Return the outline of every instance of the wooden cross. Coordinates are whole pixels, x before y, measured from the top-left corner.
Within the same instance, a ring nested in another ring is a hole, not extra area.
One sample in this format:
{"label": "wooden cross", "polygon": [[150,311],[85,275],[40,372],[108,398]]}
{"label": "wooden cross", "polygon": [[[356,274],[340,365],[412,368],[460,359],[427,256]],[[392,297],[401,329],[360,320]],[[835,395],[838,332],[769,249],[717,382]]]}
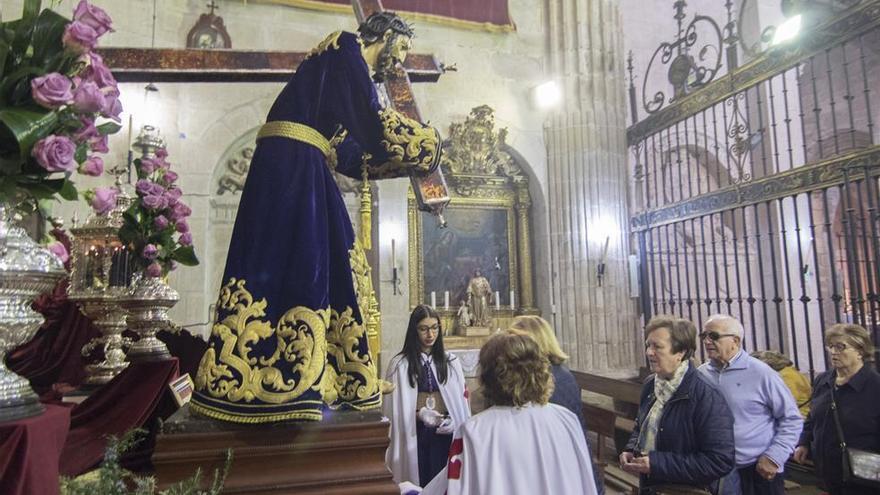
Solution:
{"label": "wooden cross", "polygon": [[[306,56],[308,52],[229,50],[173,49],[120,48],[103,48],[98,51],[119,82],[286,82]],[[406,87],[410,94],[409,82],[436,82],[444,71],[433,55],[411,54],[405,60],[403,75],[399,74],[386,84],[390,95],[397,94],[397,88]],[[359,20],[373,12],[383,10],[380,0],[351,0]],[[397,80],[402,78],[407,80],[405,85]]]}

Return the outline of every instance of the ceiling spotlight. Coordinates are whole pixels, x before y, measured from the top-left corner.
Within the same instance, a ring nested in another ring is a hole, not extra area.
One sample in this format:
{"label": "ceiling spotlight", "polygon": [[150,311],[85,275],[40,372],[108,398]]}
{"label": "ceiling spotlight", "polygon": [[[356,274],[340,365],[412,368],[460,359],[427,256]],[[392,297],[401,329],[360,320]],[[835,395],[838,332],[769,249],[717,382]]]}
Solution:
{"label": "ceiling spotlight", "polygon": [[562,99],[562,92],[559,84],[555,81],[548,81],[533,88],[532,92],[535,105],[539,108],[544,109],[550,108],[559,104]]}

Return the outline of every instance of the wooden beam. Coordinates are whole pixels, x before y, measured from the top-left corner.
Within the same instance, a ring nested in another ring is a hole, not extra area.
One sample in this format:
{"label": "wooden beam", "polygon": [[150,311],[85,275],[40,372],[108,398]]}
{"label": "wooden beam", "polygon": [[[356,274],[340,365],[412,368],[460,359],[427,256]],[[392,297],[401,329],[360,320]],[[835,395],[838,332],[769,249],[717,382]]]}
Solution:
{"label": "wooden beam", "polygon": [[[226,50],[121,48],[103,48],[98,51],[119,82],[286,82],[306,56],[306,52]],[[443,71],[433,55],[412,54],[407,57],[405,68],[411,82],[436,82]]]}

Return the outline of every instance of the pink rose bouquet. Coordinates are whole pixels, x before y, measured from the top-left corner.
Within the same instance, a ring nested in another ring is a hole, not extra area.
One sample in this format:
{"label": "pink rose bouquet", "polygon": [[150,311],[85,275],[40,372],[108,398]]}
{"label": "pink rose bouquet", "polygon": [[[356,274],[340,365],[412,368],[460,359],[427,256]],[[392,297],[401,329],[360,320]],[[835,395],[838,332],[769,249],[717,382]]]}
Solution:
{"label": "pink rose bouquet", "polygon": [[0,22],[0,52],[5,53],[0,78],[0,201],[23,212],[35,211],[40,200],[59,198],[74,200],[78,195],[72,179],[76,173],[92,176],[103,175],[104,162],[96,153],[107,153],[107,136],[119,130],[119,115],[122,110],[116,81],[100,55],[92,51],[97,45],[101,36],[112,30],[112,21],[105,11],[84,0],[79,0],[70,20],[49,9],[40,9],[41,1],[25,0],[21,19]]}
{"label": "pink rose bouquet", "polygon": [[156,277],[163,275],[174,269],[175,263],[191,266],[197,265],[198,261],[192,243],[192,234],[187,220],[193,211],[182,201],[182,191],[176,184],[177,174],[170,170],[171,165],[167,160],[167,151],[163,148],[156,151],[155,157],[134,160],[134,164],[138,179],[135,185],[137,199],[123,214],[124,223],[119,233],[120,239],[136,254],[135,262],[147,276]]}

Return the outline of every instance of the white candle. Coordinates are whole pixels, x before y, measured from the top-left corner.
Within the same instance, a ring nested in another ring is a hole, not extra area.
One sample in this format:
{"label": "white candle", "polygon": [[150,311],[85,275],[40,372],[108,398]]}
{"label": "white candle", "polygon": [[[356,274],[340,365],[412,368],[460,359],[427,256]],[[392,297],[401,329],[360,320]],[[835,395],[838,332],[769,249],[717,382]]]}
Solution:
{"label": "white candle", "polygon": [[501,292],[497,291],[495,293],[495,307],[496,311],[499,310],[500,310],[500,293]]}
{"label": "white candle", "polygon": [[511,309],[515,309],[515,305],[514,292],[512,289],[510,292],[510,305]]}
{"label": "white candle", "polygon": [[431,307],[436,309],[436,294],[433,290],[431,293]]}
{"label": "white candle", "polygon": [[448,291],[444,291],[444,308],[445,310],[449,310],[449,291],[447,290]]}

